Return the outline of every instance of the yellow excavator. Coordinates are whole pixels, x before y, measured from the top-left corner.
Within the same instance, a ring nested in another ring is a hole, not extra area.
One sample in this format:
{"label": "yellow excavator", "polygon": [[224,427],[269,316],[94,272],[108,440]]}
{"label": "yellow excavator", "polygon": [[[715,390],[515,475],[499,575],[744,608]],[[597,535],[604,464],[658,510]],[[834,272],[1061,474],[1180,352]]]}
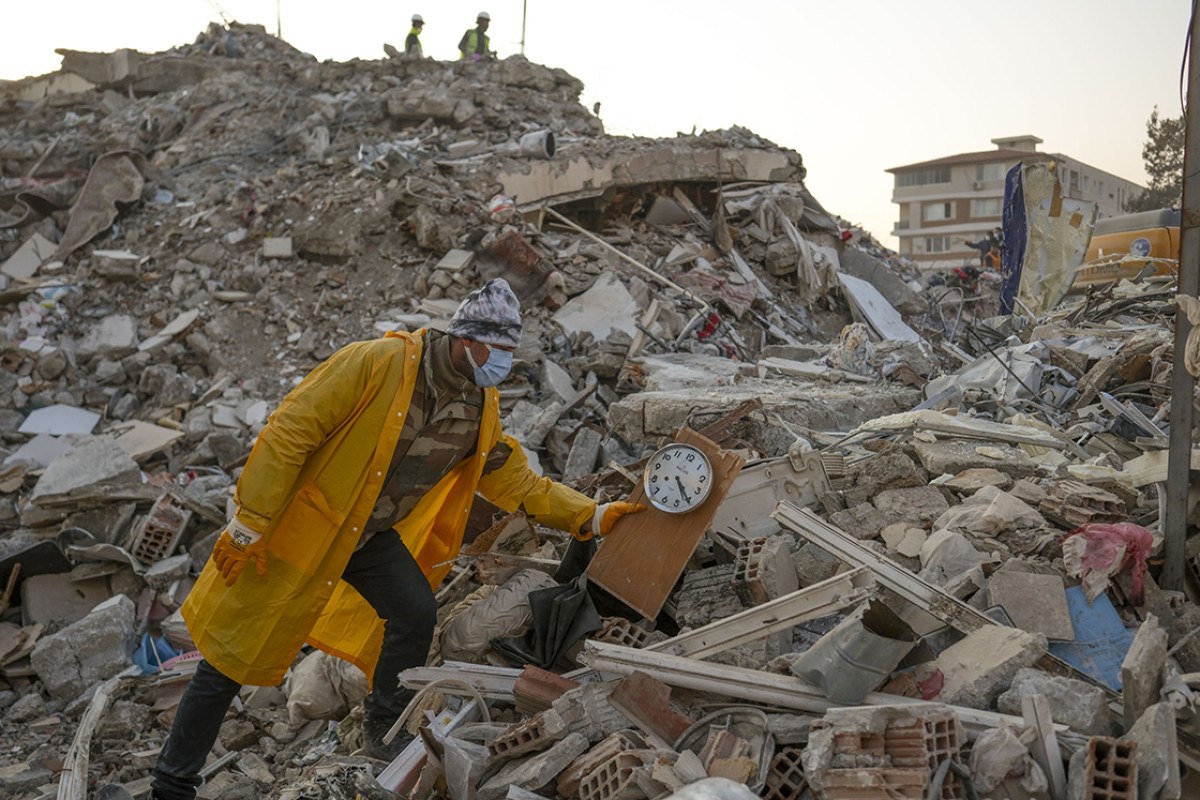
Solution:
{"label": "yellow excavator", "polygon": [[1071,292],[1078,292],[1090,288],[1140,276],[1148,278],[1171,278],[1177,273],[1180,249],[1181,209],[1169,208],[1104,218],[1096,222],[1091,241],[1083,266],[1077,273]]}

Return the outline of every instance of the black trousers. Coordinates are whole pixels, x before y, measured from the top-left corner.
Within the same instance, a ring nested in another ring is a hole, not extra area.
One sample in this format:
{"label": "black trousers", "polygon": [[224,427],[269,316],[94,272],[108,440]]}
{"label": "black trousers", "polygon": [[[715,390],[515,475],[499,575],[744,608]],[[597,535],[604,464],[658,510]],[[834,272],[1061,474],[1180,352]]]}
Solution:
{"label": "black trousers", "polygon": [[[374,674],[372,690],[364,702],[367,718],[389,725],[400,715],[414,693],[400,688],[398,675],[402,670],[425,664],[436,623],[436,602],[427,580],[397,534],[387,530],[374,536],[350,558],[342,577],[369,602],[385,623],[381,655]],[[169,737],[154,768],[152,778],[153,797],[162,800],[192,800],[202,782],[198,775],[216,740],[224,717],[241,686],[203,660],[180,702]],[[258,577],[250,567],[238,580],[253,580]]]}

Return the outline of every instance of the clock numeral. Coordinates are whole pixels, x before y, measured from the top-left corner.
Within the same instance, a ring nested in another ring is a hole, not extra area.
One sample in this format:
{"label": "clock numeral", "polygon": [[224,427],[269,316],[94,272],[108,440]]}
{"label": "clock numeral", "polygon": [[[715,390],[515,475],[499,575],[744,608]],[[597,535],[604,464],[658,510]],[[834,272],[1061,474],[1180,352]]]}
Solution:
{"label": "clock numeral", "polygon": [[658,477],[659,476],[653,475],[655,476],[651,476],[651,482],[653,483],[657,483]]}
{"label": "clock numeral", "polygon": [[674,502],[674,507],[679,507],[680,503],[680,499],[676,499],[672,502]]}
{"label": "clock numeral", "polygon": [[705,482],[707,479],[707,475],[701,474],[698,479],[701,482]]}
{"label": "clock numeral", "polygon": [[695,454],[688,454],[686,460],[690,463],[695,461]]}

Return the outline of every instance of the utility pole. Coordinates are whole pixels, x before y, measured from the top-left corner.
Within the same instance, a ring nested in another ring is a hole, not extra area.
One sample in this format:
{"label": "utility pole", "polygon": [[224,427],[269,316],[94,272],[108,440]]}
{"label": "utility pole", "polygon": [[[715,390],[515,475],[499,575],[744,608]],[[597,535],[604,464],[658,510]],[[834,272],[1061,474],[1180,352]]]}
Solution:
{"label": "utility pole", "polygon": [[523,0],[522,27],[520,45],[520,53],[523,57],[525,54],[526,23],[527,13],[527,0]]}
{"label": "utility pole", "polygon": [[276,0],[277,20],[277,32],[276,34],[277,38],[282,39],[281,26],[281,0]]}
{"label": "utility pole", "polygon": [[[1175,316],[1175,333],[1171,396],[1168,471],[1166,486],[1166,518],[1164,522],[1165,550],[1161,584],[1165,590],[1183,590],[1194,410],[1194,379],[1184,367],[1187,337],[1191,326],[1185,314],[1177,309]],[[1197,13],[1198,0],[1193,0],[1189,31],[1183,199],[1181,227],[1181,247],[1176,294],[1196,297],[1200,289],[1200,17]]]}

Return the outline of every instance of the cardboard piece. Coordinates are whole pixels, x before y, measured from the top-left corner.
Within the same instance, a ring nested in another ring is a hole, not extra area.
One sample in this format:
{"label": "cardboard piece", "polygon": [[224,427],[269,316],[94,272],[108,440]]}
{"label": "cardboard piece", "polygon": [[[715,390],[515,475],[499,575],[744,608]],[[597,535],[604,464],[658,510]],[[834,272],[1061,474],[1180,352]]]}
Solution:
{"label": "cardboard piece", "polygon": [[138,461],[167,449],[184,436],[185,432],[137,420],[114,425],[114,430],[120,432],[115,441],[132,459]]}

